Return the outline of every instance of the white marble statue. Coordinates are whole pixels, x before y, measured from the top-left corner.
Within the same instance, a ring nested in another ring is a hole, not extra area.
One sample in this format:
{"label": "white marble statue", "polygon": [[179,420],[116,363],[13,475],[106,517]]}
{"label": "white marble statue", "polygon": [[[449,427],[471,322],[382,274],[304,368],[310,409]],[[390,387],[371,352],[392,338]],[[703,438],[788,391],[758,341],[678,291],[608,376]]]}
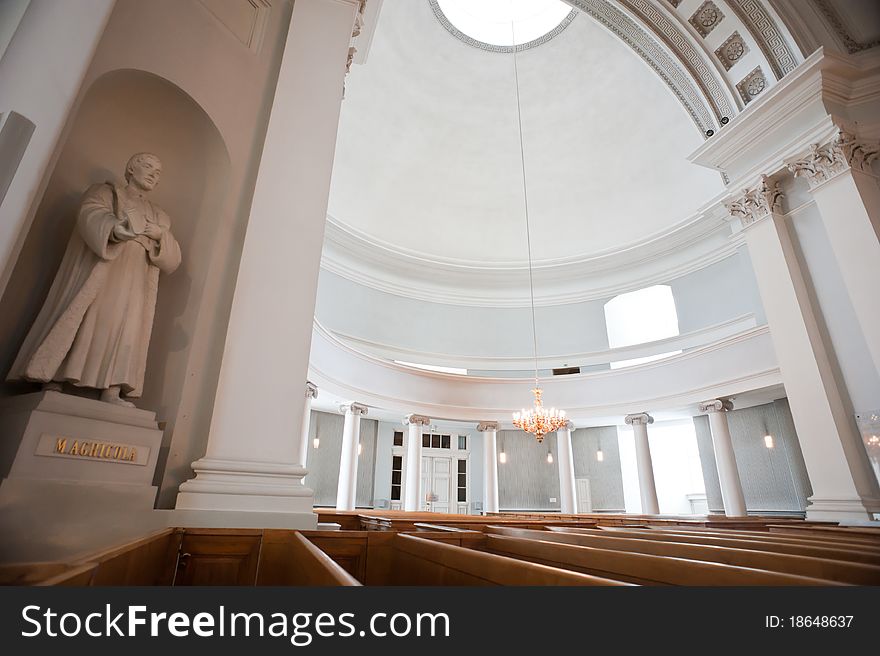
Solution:
{"label": "white marble statue", "polygon": [[151,153],[140,153],[131,157],[125,171],[126,186],[110,183],[94,184],[84,194],[80,204],[75,228],[49,294],[10,371],[8,379],[43,382],[45,388],[61,390],[61,383],[102,390],[101,400],[125,406],[134,406],[119,395],[135,398],[141,396],[160,273],[173,273],[181,262],[180,248],[172,233],[168,215],[145,197],[159,182],[162,168],[159,158]]}

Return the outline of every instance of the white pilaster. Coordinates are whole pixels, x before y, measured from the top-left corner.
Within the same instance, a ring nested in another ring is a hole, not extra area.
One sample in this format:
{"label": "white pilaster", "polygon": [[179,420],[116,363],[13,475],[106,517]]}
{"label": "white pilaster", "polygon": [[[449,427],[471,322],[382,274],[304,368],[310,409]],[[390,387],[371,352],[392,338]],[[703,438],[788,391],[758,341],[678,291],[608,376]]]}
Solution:
{"label": "white pilaster", "polygon": [[422,427],[429,425],[430,421],[428,417],[413,414],[406,417],[404,423],[409,426],[406,444],[405,458],[403,465],[405,476],[403,510],[408,511],[418,511],[421,499],[421,463],[422,441]]}
{"label": "white pilaster", "polygon": [[798,177],[806,177],[820,215],[860,328],[863,334],[875,368],[880,372],[880,304],[878,300],[878,286],[880,282],[880,183],[869,167],[880,151],[877,144],[856,138],[853,134],[841,130],[835,139],[825,146],[812,145],[808,155],[790,164],[789,169]]}
{"label": "white pilaster", "polygon": [[782,195],[778,184],[765,177],[755,187],[747,189],[727,203],[731,215],[742,222],[762,301],[813,491],[807,511],[807,518],[821,520],[870,519],[872,512],[880,511],[880,493],[855,424],[847,409],[833,372],[832,364],[823,339],[790,233],[780,209]]}
{"label": "white pilaster", "polygon": [[659,506],[648,437],[647,425],[655,421],[648,413],[637,413],[625,416],[625,423],[633,427],[642,510],[642,514],[659,514]]}
{"label": "white pilaster", "polygon": [[477,427],[477,431],[482,433],[483,442],[484,464],[483,489],[483,513],[499,512],[498,469],[496,447],[498,426],[496,422],[481,422]]}
{"label": "white pilaster", "polygon": [[[116,0],[82,0],[78,2],[59,2],[55,0],[31,0],[7,49],[0,59],[0,115],[15,111],[33,123],[35,128],[0,207],[0,296],[4,290],[32,219],[36,199],[41,192],[47,168],[50,164],[60,137]],[[0,156],[7,155],[0,144]]]}
{"label": "white pilaster", "polygon": [[560,512],[564,514],[577,514],[577,508],[576,487],[571,433],[574,428],[572,422],[568,421],[564,426],[557,430],[557,457],[560,487]]}
{"label": "white pilaster", "polygon": [[[319,267],[344,77],[352,33],[360,3],[356,0],[298,0],[294,4],[258,174],[238,273],[206,456],[192,465],[197,477],[181,485],[176,508],[189,511],[180,525],[258,525],[303,528],[316,526],[312,492],[301,484],[306,470],[296,462],[300,451],[293,437],[301,429],[303,404],[290,402],[290,380],[306,379]],[[271,515],[264,517],[242,517],[242,511]],[[234,517],[224,516],[223,511],[235,513]]]}
{"label": "white pilaster", "polygon": [[700,411],[708,414],[717,470],[721,489],[723,504],[726,516],[746,516],[747,512],[729,427],[727,412],[733,409],[733,404],[727,399],[714,399],[700,403]]}
{"label": "white pilaster", "polygon": [[356,403],[340,407],[340,411],[344,413],[344,423],[336,506],[336,510],[354,510],[356,506],[356,500],[358,453],[361,416],[366,415],[368,411],[366,406]]}
{"label": "white pilaster", "polygon": [[318,392],[317,386],[307,380],[306,385],[303,412],[302,424],[298,451],[299,455],[298,463],[305,469],[307,466],[307,460],[309,445],[310,417],[312,399],[317,398]]}

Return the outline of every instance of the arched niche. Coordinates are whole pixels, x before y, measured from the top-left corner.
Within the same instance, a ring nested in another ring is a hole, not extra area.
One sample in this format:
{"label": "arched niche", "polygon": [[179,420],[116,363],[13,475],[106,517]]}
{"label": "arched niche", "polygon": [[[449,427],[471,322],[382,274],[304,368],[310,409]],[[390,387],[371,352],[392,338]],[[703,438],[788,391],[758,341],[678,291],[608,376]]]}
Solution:
{"label": "arched niche", "polygon": [[[0,306],[0,372],[5,377],[48,292],[73,229],[80,196],[89,185],[105,181],[122,181],[127,158],[139,151],[155,152],[163,161],[163,176],[150,198],[170,214],[173,232],[180,243],[184,261],[174,275],[161,275],[143,396],[137,406],[158,412],[158,419],[169,424],[166,434],[167,449],[187,378],[199,312],[216,310],[202,307],[202,291],[211,272],[212,258],[220,239],[228,239],[234,216],[226,201],[231,162],[223,138],[211,119],[186,92],[165,79],[145,71],[127,69],[111,71],[96,79],[84,93],[70,122],[30,230]],[[33,391],[36,385],[5,383],[6,394]]]}

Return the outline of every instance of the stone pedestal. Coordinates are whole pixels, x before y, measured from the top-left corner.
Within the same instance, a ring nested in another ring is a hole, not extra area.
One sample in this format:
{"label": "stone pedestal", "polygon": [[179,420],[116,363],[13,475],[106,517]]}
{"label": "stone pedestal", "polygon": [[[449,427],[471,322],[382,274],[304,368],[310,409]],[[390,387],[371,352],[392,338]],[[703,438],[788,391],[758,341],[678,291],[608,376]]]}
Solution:
{"label": "stone pedestal", "polygon": [[90,399],[54,392],[39,392],[0,400],[0,532],[4,537],[0,553],[1,562],[50,560],[105,547],[141,536],[166,525],[166,514],[153,510],[157,489],[152,483],[163,435],[153,412],[113,405]]}

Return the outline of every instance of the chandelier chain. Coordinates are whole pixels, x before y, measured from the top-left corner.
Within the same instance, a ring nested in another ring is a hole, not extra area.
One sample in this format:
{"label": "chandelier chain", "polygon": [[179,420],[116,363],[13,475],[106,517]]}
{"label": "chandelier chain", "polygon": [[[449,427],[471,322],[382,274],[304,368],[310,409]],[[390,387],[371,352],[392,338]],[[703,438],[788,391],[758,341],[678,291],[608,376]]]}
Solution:
{"label": "chandelier chain", "polygon": [[517,53],[513,20],[511,26],[511,35],[514,46],[513,53],[516,99],[518,128],[523,186],[524,210],[526,226],[526,233],[531,314],[533,338],[533,344],[535,375],[535,386],[538,387],[538,359],[536,317],[534,295],[529,215],[529,207],[527,189],[523,139],[520,92],[518,73]]}

